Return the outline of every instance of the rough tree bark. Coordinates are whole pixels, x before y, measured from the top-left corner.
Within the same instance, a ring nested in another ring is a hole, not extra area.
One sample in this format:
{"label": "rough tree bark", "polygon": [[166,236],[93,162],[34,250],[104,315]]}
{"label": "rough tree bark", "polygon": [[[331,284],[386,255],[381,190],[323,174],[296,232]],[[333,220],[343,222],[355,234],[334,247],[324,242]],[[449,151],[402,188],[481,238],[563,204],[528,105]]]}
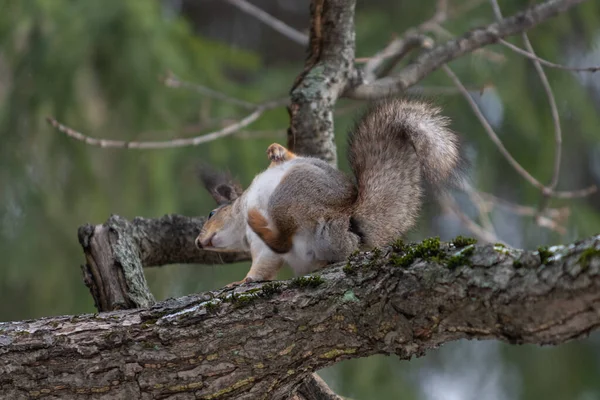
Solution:
{"label": "rough tree bark", "polygon": [[311,15],[310,43],[304,71],[299,75],[291,90],[291,104],[288,109],[290,116],[290,127],[288,131],[288,147],[298,154],[315,156],[337,166],[337,155],[334,141],[333,114],[335,103],[347,86],[354,73],[355,45],[354,14],[355,0],[313,0],[310,7]]}
{"label": "rough tree bark", "polygon": [[347,265],[337,265],[323,270],[321,274],[285,282],[254,284],[248,287],[204,293],[158,303],[151,308],[0,324],[0,394],[5,398],[56,396],[66,399],[89,398],[177,398],[224,399],[287,398],[310,373],[345,359],[380,354],[394,354],[403,359],[419,356],[443,343],[460,339],[496,339],[514,343],[556,344],[586,335],[600,325],[600,239],[600,235],[570,245],[539,251],[522,251],[493,245],[473,246],[442,244],[437,252],[435,242],[419,246],[390,247],[352,257]]}
{"label": "rough tree bark", "polygon": [[[0,324],[0,397],[5,398],[189,398],[218,399],[225,398],[326,399],[337,398],[312,372],[345,359],[381,353],[408,359],[457,338],[496,339],[514,343],[558,344],[587,334],[600,325],[600,235],[562,248],[531,252],[490,245],[458,249],[444,244],[441,251],[413,247],[389,248],[355,256],[348,264],[329,267],[316,278],[253,285],[232,290],[219,290],[156,303],[146,284],[142,268],[177,263],[215,264],[247,260],[248,254],[225,255],[199,251],[192,244],[204,219],[176,216],[128,221],[114,215],[103,225],[82,227],[78,235],[87,260],[82,273],[101,314],[59,317]],[[414,62],[390,77],[385,76],[406,52],[429,42],[415,32],[400,41],[392,57],[369,63],[364,71],[354,69],[354,1],[315,0],[311,1],[311,33],[308,59],[291,92],[289,147],[299,153],[317,156],[336,165],[332,111],[338,97],[374,98],[404,91],[447,62],[507,35],[519,33],[583,0],[549,0],[513,17],[473,31],[421,54]]]}
{"label": "rough tree bark", "polygon": [[158,219],[135,218],[132,222],[113,214],[103,225],[83,225],[78,232],[79,241],[83,248],[87,263],[82,266],[84,282],[89,288],[98,311],[108,311],[150,306],[155,302],[146,282],[142,268],[181,263],[218,264],[249,260],[249,254],[243,253],[221,254],[197,249],[194,243],[206,218],[194,218],[176,215],[168,215]]}

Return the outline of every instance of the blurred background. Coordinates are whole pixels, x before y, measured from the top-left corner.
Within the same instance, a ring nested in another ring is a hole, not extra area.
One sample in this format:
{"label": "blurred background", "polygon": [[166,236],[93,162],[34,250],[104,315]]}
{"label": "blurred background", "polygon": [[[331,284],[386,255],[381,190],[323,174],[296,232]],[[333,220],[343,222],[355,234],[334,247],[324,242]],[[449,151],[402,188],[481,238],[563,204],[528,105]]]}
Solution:
{"label": "blurred background", "polygon": [[[46,115],[94,137],[128,140],[163,140],[200,135],[226,126],[248,114],[248,110],[191,90],[167,87],[161,79],[170,71],[183,81],[193,82],[252,103],[286,96],[304,61],[306,50],[227,2],[203,0],[0,0],[0,322],[46,316],[94,312],[93,301],[81,279],[82,250],[77,240],[77,228],[84,223],[103,223],[112,213],[127,217],[159,217],[165,214],[206,215],[214,204],[198,183],[194,169],[200,160],[229,170],[246,185],[266,165],[265,148],[274,141],[285,144],[288,115],[283,107],[268,112],[247,128],[231,136],[194,147],[165,150],[101,149],[73,140],[47,126]],[[556,347],[511,346],[495,342],[457,342],[409,362],[381,356],[343,362],[319,373],[339,394],[359,399],[580,399],[600,399],[600,333],[588,338]],[[450,63],[511,153],[533,175],[543,182],[550,182],[554,152],[553,125],[546,95],[530,62],[498,45]],[[557,99],[563,130],[563,163],[558,189],[573,190],[600,183],[600,74],[545,69]],[[518,176],[496,149],[466,103],[443,72],[436,72],[416,88],[433,97],[453,120],[453,128],[464,136],[472,166],[473,187],[516,204],[538,207],[540,192]],[[568,207],[569,215],[558,231],[539,227],[531,217],[493,203],[488,217],[499,239],[522,249],[562,243],[600,233],[600,194],[580,199],[551,201],[550,208]],[[588,1],[562,16],[548,21],[530,32],[530,40],[540,57],[570,66],[600,65],[600,2]],[[383,48],[394,36],[432,16],[436,0],[411,1],[358,0],[356,15],[357,57],[368,57]],[[245,276],[248,263],[219,266],[176,265],[146,270],[150,287],[158,300],[216,288]],[[438,42],[494,20],[488,1],[451,0],[447,32],[434,35]],[[459,234],[472,235],[454,214],[430,201],[409,240],[438,235],[445,240]],[[252,0],[255,5],[305,33],[309,18],[309,1]],[[338,103],[335,121],[340,167],[347,172],[345,134],[365,103],[343,100]],[[462,212],[476,220],[480,211],[466,195],[454,196]],[[502,0],[504,15],[510,15],[532,2],[522,0]],[[510,41],[522,47],[518,36]]]}

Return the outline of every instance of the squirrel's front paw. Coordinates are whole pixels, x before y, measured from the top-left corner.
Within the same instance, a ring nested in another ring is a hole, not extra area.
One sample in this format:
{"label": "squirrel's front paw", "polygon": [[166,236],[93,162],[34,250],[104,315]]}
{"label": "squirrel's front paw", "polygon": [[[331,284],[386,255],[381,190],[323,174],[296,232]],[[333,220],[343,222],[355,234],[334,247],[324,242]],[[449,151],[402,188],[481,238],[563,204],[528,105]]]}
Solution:
{"label": "squirrel's front paw", "polygon": [[250,278],[251,277],[247,277],[240,281],[233,282],[225,286],[227,288],[231,288],[245,284],[254,282],[254,279]]}

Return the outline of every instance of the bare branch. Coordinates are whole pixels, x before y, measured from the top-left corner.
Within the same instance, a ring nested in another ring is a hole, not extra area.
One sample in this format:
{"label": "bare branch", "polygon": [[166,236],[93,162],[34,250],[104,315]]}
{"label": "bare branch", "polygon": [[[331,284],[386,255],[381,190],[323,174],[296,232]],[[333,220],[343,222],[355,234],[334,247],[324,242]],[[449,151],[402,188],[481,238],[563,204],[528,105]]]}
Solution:
{"label": "bare branch", "polygon": [[454,199],[448,194],[443,194],[438,197],[438,202],[444,210],[454,213],[465,227],[479,240],[488,243],[504,243],[497,237],[495,233],[487,230],[480,226],[462,211]]}
{"label": "bare branch", "polygon": [[504,209],[516,215],[529,217],[533,217],[536,223],[541,227],[549,229],[561,234],[566,234],[566,229],[565,224],[570,214],[570,210],[568,207],[554,208],[546,208],[540,212],[539,208],[517,204],[511,202],[487,193],[477,192],[480,197],[491,207],[496,206]]}
{"label": "bare branch", "polygon": [[545,186],[531,175],[528,171],[519,164],[504,146],[495,132],[485,117],[460,80],[448,66],[444,65],[442,68],[461,92],[475,114],[483,126],[486,132],[492,141],[497,147],[501,153],[520,175],[534,186],[541,190],[545,189]]}
{"label": "bare branch", "polygon": [[457,16],[463,16],[467,13],[481,5],[486,1],[484,0],[466,0],[463,4],[453,7],[449,11],[449,18],[453,18]]}
{"label": "bare branch", "polygon": [[303,46],[307,45],[309,41],[308,36],[291,27],[283,22],[255,6],[244,0],[225,0],[229,3],[237,7],[241,10],[254,17],[280,33],[295,42]]}
{"label": "bare branch", "polygon": [[586,197],[596,192],[598,188],[596,185],[592,185],[583,189],[571,191],[555,191],[552,193],[552,197],[563,199],[572,199],[577,198]]}
{"label": "bare branch", "polygon": [[434,42],[429,38],[420,34],[410,34],[402,37],[397,38],[390,42],[386,48],[369,59],[363,69],[365,82],[370,82],[389,74],[396,64],[406,56],[411,50],[418,48],[431,48]]}
{"label": "bare branch", "polygon": [[521,176],[534,186],[542,191],[543,195],[558,198],[569,198],[584,197],[594,193],[597,189],[595,184],[585,189],[574,191],[556,191],[545,186],[535,178],[517,162],[504,146],[495,132],[469,93],[460,80],[448,66],[444,64],[443,69],[453,82],[467,101],[474,113],[481,123],[489,137],[509,163]]}
{"label": "bare branch", "polygon": [[[559,114],[554,95],[546,75],[539,60],[533,59],[532,61],[539,77],[549,102],[554,126],[555,150],[555,154],[553,166],[553,173],[550,184],[546,187],[550,190],[543,190],[543,198],[540,204],[537,221],[547,225],[542,216],[543,210],[547,207],[549,198],[556,187],[558,183],[560,172],[562,149],[562,134]],[[532,45],[525,31],[522,36],[527,52],[537,57]],[[501,10],[496,0],[490,0],[493,9],[497,20],[501,21],[502,17]]]}
{"label": "bare branch", "polygon": [[[477,192],[485,201],[510,211],[515,214],[523,216],[535,216],[538,212],[537,208],[514,203],[491,194],[483,192]],[[545,211],[551,219],[564,220],[569,216],[570,212],[568,207],[562,207],[560,208],[547,208]]]}
{"label": "bare branch", "polygon": [[497,238],[497,234],[495,230],[489,214],[492,208],[489,205],[469,183],[464,185],[467,193],[471,201],[477,208],[479,212],[482,228]]}
{"label": "bare branch", "polygon": [[177,77],[170,73],[169,73],[164,80],[165,85],[172,88],[184,88],[207,96],[213,98],[248,109],[255,110],[259,105],[232,97],[210,88],[194,83],[179,80]]}
{"label": "bare branch", "polygon": [[422,23],[416,28],[418,32],[423,32],[431,30],[433,26],[438,26],[443,23],[447,19],[448,15],[448,0],[438,0],[436,4],[436,11],[432,17],[428,20]]}
{"label": "bare branch", "polygon": [[[490,61],[496,63],[502,63],[506,61],[506,57],[502,54],[487,48],[484,47],[473,50],[472,55],[481,55],[486,58]],[[448,40],[454,39],[456,36],[454,35],[440,24],[431,24],[429,27],[428,32],[433,32],[439,36],[441,36]]]}
{"label": "bare branch", "polygon": [[554,63],[541,58],[535,54],[533,54],[514,45],[507,41],[500,39],[499,42],[516,53],[524,56],[532,60],[537,61],[543,65],[552,68],[577,72],[595,72],[600,71],[600,66],[586,67],[572,67]]}
{"label": "bare branch", "polygon": [[54,127],[59,131],[70,137],[83,142],[89,145],[105,148],[146,149],[160,149],[195,146],[228,136],[251,124],[259,118],[265,111],[280,107],[286,104],[288,100],[278,100],[260,105],[250,114],[241,120],[220,130],[191,138],[187,138],[164,141],[147,141],[143,142],[135,141],[125,141],[102,139],[95,138],[85,135],[62,124],[50,117],[47,118],[48,123]]}
{"label": "bare branch", "polygon": [[[559,114],[554,95],[546,75],[526,33],[522,33],[522,37],[528,53],[534,56],[533,63],[542,83],[545,92],[548,98],[551,110],[555,133],[555,146],[556,144],[554,163],[553,173],[550,185],[548,186],[552,191],[557,187],[560,171],[562,149],[562,134]],[[502,15],[497,0],[490,0],[492,4],[498,20],[502,20]]]}
{"label": "bare branch", "polygon": [[416,58],[416,60],[395,75],[383,78],[368,84],[357,82],[355,86],[347,88],[345,96],[358,99],[374,99],[400,93],[418,82],[443,65],[450,61],[484,46],[496,42],[502,38],[523,32],[542,22],[563,12],[586,0],[548,0],[543,3],[538,4],[527,10],[484,27],[471,30],[460,37],[438,46]]}

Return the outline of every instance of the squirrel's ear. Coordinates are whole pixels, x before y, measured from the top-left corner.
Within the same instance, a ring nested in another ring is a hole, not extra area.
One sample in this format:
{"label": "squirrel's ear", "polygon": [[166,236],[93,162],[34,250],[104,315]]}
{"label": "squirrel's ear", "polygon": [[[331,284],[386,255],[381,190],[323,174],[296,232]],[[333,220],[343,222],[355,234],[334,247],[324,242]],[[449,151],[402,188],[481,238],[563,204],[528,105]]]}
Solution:
{"label": "squirrel's ear", "polygon": [[[239,196],[237,193],[235,188],[227,184],[219,184],[214,190],[215,194],[212,195],[219,204],[233,201]],[[221,200],[217,200],[215,193],[220,199]]]}
{"label": "squirrel's ear", "polygon": [[241,195],[243,191],[241,185],[237,182],[227,173],[222,171],[218,171],[206,165],[202,165],[199,169],[199,174],[201,181],[218,205],[224,204],[233,201]]}

